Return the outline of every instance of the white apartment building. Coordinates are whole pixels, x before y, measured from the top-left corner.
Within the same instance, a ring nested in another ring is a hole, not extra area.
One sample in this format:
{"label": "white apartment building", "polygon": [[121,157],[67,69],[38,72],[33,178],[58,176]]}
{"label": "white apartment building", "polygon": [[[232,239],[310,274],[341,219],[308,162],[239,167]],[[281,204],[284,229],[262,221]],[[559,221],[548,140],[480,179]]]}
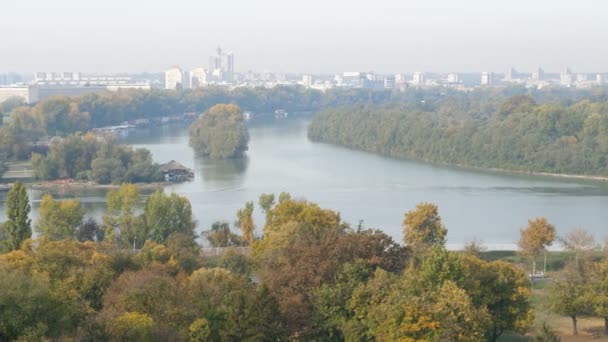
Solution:
{"label": "white apartment building", "polygon": [[415,72],[413,75],[412,79],[412,83],[415,85],[424,85],[425,83],[425,77],[424,73],[420,72]]}
{"label": "white apartment building", "polygon": [[196,88],[205,86],[208,82],[207,77],[207,70],[201,67],[193,69],[190,73],[190,84],[192,88]]}
{"label": "white apartment building", "polygon": [[169,89],[174,90],[180,87],[185,88],[186,82],[184,75],[184,73],[181,68],[177,66],[173,66],[165,72],[165,89]]}

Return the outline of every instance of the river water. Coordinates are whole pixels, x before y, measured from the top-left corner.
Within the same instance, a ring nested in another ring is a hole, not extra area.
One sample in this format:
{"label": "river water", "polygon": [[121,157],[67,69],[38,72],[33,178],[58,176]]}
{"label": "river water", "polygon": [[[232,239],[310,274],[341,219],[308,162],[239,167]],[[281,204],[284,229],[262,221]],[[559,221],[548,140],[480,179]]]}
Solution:
{"label": "river water", "polygon": [[[380,228],[401,242],[403,214],[420,202],[432,202],[439,205],[440,214],[448,230],[448,244],[454,248],[473,239],[479,240],[492,249],[512,249],[519,236],[519,230],[526,225],[528,219],[544,215],[556,226],[560,235],[575,227],[584,227],[602,241],[608,234],[608,186],[602,183],[553,179],[477,172],[394,159],[336,146],[310,142],[306,135],[307,119],[283,119],[251,123],[249,130],[251,138],[247,158],[239,160],[212,160],[196,158],[188,143],[187,128],[182,126],[165,126],[136,131],[124,139],[125,143],[150,149],[156,161],[162,163],[173,159],[195,170],[195,181],[188,183],[172,185],[166,189],[186,196],[190,199],[200,230],[208,229],[213,222],[220,220],[234,222],[236,212],[247,201],[256,201],[261,193],[288,191],[296,198],[304,198],[340,212],[343,219],[355,226],[362,220],[365,227]],[[89,190],[59,195],[59,197],[79,197],[91,216],[100,217],[105,209],[105,190]],[[41,192],[30,191],[35,216]],[[263,225],[263,215],[256,206],[255,219],[259,228]]]}

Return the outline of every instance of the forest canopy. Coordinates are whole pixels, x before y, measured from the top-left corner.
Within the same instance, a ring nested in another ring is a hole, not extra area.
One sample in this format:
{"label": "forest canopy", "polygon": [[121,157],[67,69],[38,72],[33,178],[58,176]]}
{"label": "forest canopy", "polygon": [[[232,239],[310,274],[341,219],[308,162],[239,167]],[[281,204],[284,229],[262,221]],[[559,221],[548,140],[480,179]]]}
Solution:
{"label": "forest canopy", "polygon": [[608,176],[608,101],[595,101],[585,100],[569,105],[563,105],[551,103],[539,104],[529,95],[518,95],[507,99],[483,117],[473,108],[459,105],[452,101],[445,101],[433,111],[427,111],[396,105],[361,105],[327,109],[316,114],[309,128],[308,134],[311,140],[342,145],[394,157],[463,166],[515,171],[604,176]]}

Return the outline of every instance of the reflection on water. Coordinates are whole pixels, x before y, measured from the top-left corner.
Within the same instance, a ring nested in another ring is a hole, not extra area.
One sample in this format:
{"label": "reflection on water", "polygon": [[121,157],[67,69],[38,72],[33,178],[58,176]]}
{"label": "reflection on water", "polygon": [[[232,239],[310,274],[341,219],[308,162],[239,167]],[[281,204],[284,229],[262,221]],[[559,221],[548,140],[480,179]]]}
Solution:
{"label": "reflection on water", "polygon": [[207,158],[196,157],[194,160],[195,164],[195,172],[197,176],[202,176],[204,183],[223,185],[225,187],[238,187],[242,186],[244,179],[243,175],[246,171],[249,163],[249,157],[230,159],[215,160]]}
{"label": "reflection on water", "polygon": [[[195,181],[188,183],[172,185],[165,191],[174,191],[189,198],[200,230],[208,229],[214,221],[233,221],[237,210],[247,201],[256,201],[261,193],[289,191],[295,197],[308,199],[340,212],[343,219],[354,224],[363,219],[366,226],[383,229],[401,242],[403,214],[421,201],[436,202],[448,231],[448,243],[457,244],[477,238],[488,244],[511,244],[518,239],[519,231],[531,217],[545,216],[556,226],[560,234],[575,227],[584,227],[603,240],[607,230],[605,224],[608,220],[608,191],[606,183],[587,182],[513,175],[476,172],[394,159],[326,144],[310,142],[306,136],[307,120],[292,119],[251,123],[249,150],[245,159],[219,160],[196,158],[188,143],[187,126],[162,126],[136,132],[125,139],[125,143],[150,149],[156,162],[163,163],[173,159],[195,170]],[[73,196],[79,197],[91,216],[100,217],[104,212],[106,190],[86,189],[73,193],[64,191],[58,194],[62,198]],[[30,191],[35,214],[42,192]],[[263,213],[256,209],[254,218],[259,228],[263,226]]]}

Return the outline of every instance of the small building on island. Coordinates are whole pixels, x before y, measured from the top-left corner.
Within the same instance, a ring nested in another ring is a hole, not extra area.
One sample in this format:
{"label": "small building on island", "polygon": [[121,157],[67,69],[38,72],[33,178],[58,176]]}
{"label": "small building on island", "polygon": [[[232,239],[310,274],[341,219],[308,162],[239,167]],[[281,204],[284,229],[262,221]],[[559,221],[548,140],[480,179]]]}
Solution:
{"label": "small building on island", "polygon": [[181,164],[174,160],[172,160],[165,164],[160,165],[160,170],[164,177],[165,181],[172,182],[183,182],[190,181],[194,179],[194,172],[190,169]]}

